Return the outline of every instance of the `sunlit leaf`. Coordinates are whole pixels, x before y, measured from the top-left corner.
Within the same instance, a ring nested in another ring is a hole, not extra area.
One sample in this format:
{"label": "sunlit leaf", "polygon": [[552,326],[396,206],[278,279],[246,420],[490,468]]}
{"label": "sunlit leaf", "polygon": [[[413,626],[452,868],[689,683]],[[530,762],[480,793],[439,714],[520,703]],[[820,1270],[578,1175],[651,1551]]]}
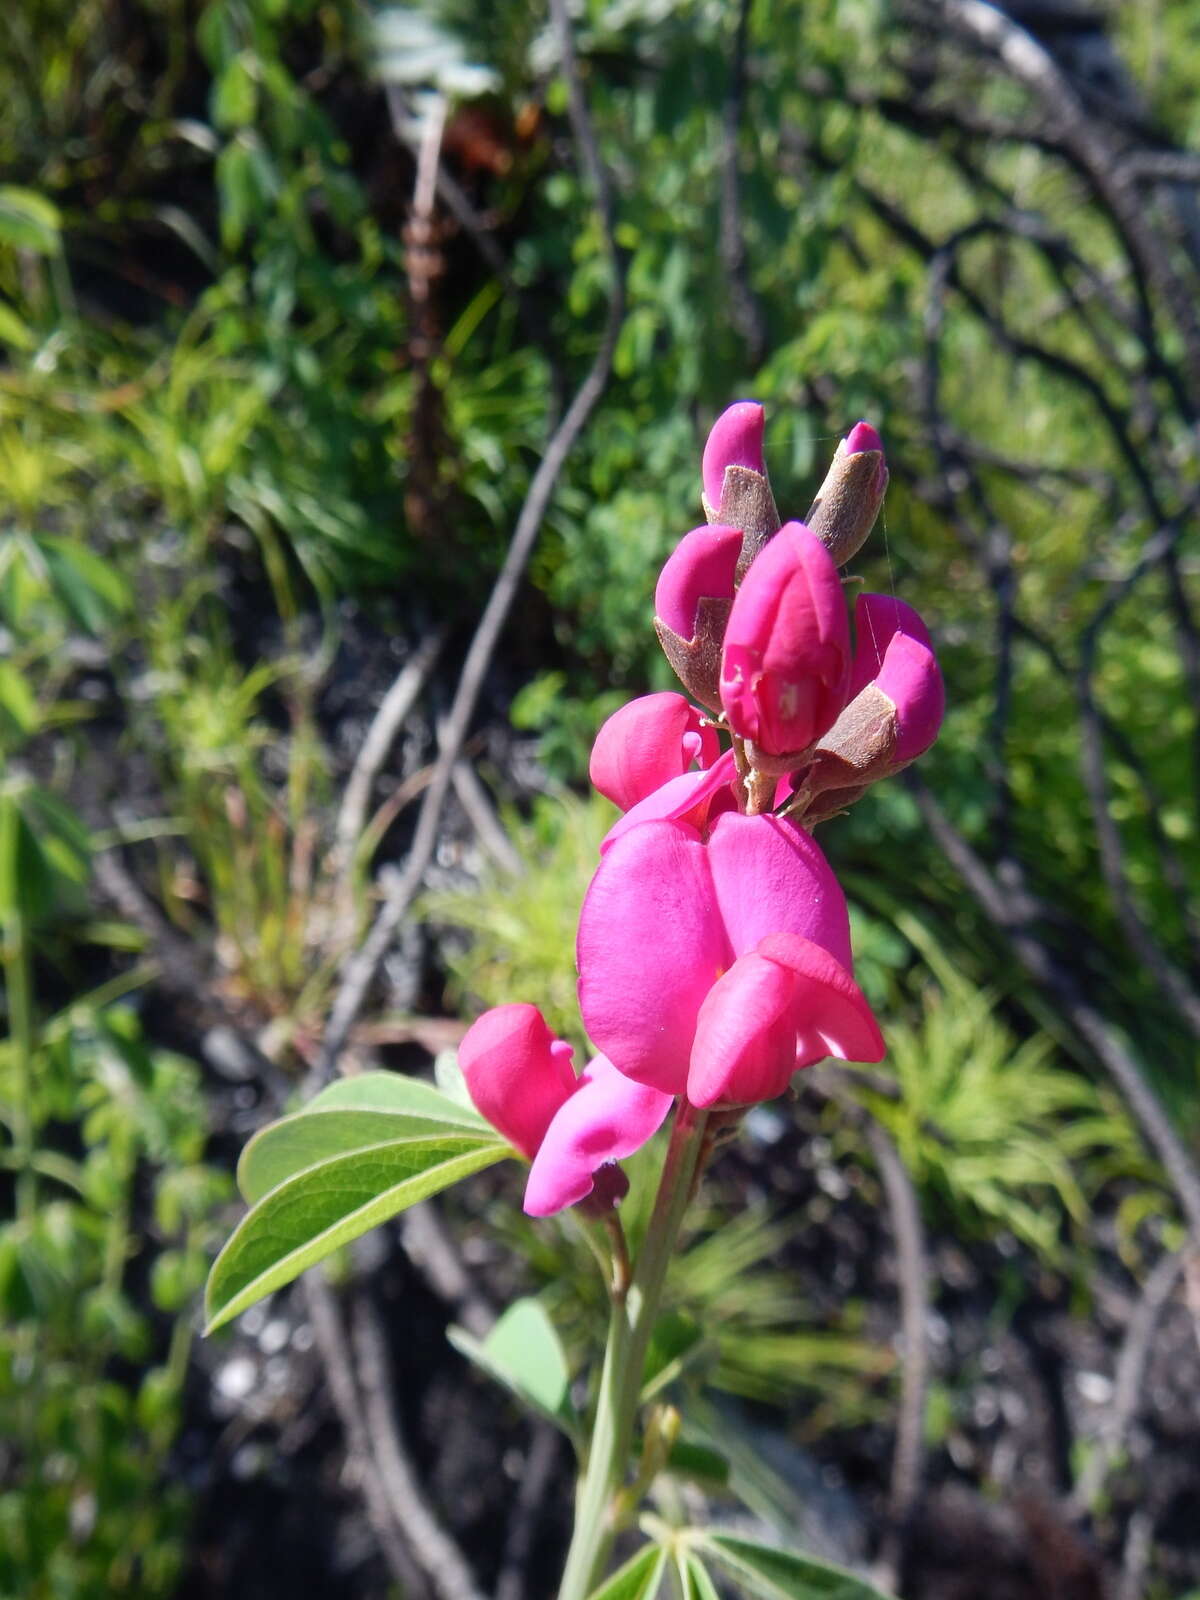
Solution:
{"label": "sunlit leaf", "polygon": [[245,1217],[215,1262],[205,1297],[210,1331],[224,1324],[263,1296],[286,1284],[343,1245],[414,1204],[507,1156],[511,1148],[495,1136],[464,1133],[427,1138],[409,1138],[372,1148],[358,1149],[324,1160],[273,1188]]}
{"label": "sunlit leaf", "polygon": [[450,1342],[466,1357],[534,1409],[571,1433],[575,1419],[569,1392],[569,1372],[561,1341],[540,1300],[525,1297],[508,1308],[482,1343],[460,1328],[449,1329]]}

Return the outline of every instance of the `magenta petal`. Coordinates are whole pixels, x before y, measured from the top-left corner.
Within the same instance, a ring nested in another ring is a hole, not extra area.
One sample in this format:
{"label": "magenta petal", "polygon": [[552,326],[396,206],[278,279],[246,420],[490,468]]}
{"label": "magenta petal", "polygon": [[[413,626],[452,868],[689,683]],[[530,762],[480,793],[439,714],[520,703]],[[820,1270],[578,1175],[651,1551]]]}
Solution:
{"label": "magenta petal", "polygon": [[940,728],[945,706],[945,690],[940,670],[932,649],[905,633],[897,633],[888,646],[881,669],[875,681],[875,687],[893,702],[897,715],[897,740],[894,759],[897,765],[907,764],[922,754],[934,741]]}
{"label": "magenta petal", "polygon": [[737,813],[719,816],[711,826],[707,855],[717,903],[735,957],[754,949],[768,934],[792,932],[827,948],[845,968],[852,964],[848,914],[843,893],[819,846],[811,836],[787,821],[768,815],[749,817]]}
{"label": "magenta petal", "polygon": [[774,1098],[785,1090],[796,1067],[796,1032],[793,1017],[797,977],[789,968],[753,952],[741,956],[711,989],[700,1011],[687,1079],[687,1098],[696,1106],[752,1104]]}
{"label": "magenta petal", "polygon": [[588,1036],[625,1076],[669,1094],[683,1093],[698,1009],[719,973],[733,962],[716,904],[704,846],[696,829],[676,821],[652,821],[631,828],[605,850],[582,905],[577,940],[580,1009]]}
{"label": "magenta petal", "polygon": [[604,1056],[596,1056],[580,1076],[576,1090],[554,1115],[531,1166],[524,1199],[524,1210],[531,1216],[548,1216],[584,1198],[593,1189],[593,1174],[607,1162],[620,1160],[634,1153],[660,1128],[673,1102],[673,1097],[634,1082],[622,1075]]}
{"label": "magenta petal", "polygon": [[758,947],[759,955],[788,968],[795,978],[792,1019],[797,1038],[797,1068],[831,1056],[850,1061],[877,1062],[886,1055],[886,1047],[871,1008],[846,967],[820,945],[794,935],[778,934],[765,938]]}
{"label": "magenta petal", "polygon": [[553,1116],[576,1088],[577,1078],[570,1064],[572,1047],[552,1034],[538,1009],[532,1005],[512,1003],[487,1011],[470,1027],[459,1045],[458,1058],[471,1099],[483,1116],[528,1157],[533,1157]]}
{"label": "magenta petal", "polygon": [[602,853],[633,827],[651,820],[679,820],[699,829],[703,826],[712,804],[737,776],[733,750],[725,752],[706,770],[685,773],[668,781],[628,811],[625,816],[616,822],[600,845]]}
{"label": "magenta petal", "polygon": [[680,542],[661,570],[655,594],[655,616],[683,641],[691,641],[697,630],[697,607],[702,598],[731,600],[734,593],[735,570],[742,548],[743,535],[741,529],[716,524],[692,529]]}
{"label": "magenta petal", "polygon": [[664,692],[644,696],[629,702],[609,717],[599,730],[592,750],[589,773],[593,785],[622,809],[627,810],[688,769],[697,756],[702,767],[709,767],[720,751],[716,731],[681,694]]}
{"label": "magenta petal", "polygon": [[873,426],[863,420],[854,425],[844,440],[844,448],[847,455],[871,451],[883,451],[882,439]]}
{"label": "magenta petal", "polygon": [[916,610],[896,597],[864,593],[858,596],[855,606],[855,633],[856,645],[847,699],[852,699],[878,675],[891,640],[897,633],[901,633],[932,649],[932,642],[928,630]]}
{"label": "magenta petal", "polygon": [[704,448],[702,462],[702,481],[705,498],[714,510],[719,506],[726,467],[733,465],[744,466],[765,475],[763,448],[765,417],[764,408],[756,402],[740,401],[729,406],[717,419],[710,431]]}

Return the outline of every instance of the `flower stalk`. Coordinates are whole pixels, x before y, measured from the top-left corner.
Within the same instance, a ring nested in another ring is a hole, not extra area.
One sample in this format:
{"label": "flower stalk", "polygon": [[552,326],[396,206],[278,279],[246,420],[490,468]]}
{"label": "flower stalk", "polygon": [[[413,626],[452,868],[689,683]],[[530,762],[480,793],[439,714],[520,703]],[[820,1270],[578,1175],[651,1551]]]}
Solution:
{"label": "flower stalk", "polygon": [[591,1444],[579,1490],[574,1531],[559,1592],[559,1600],[586,1600],[603,1575],[619,1527],[618,1506],[630,1457],[642,1388],[646,1355],[661,1302],[668,1268],[699,1169],[708,1113],[679,1100],[651,1219],[625,1293],[615,1287]]}

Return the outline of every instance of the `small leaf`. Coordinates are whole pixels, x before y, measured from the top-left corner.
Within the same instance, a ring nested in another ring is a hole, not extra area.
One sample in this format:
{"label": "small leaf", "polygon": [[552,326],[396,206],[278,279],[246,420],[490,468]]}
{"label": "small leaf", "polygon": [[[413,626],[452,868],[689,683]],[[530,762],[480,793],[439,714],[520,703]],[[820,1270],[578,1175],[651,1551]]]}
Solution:
{"label": "small leaf", "polygon": [[331,1157],[279,1184],[251,1209],[219,1255],[209,1279],[206,1296],[209,1333],[374,1226],[509,1154],[510,1147],[491,1134],[485,1139],[467,1132],[428,1138],[411,1138]]}
{"label": "small leaf", "polygon": [[696,1536],[693,1547],[710,1558],[756,1600],[892,1600],[863,1579],[813,1558],[736,1536],[706,1530]]}
{"label": "small leaf", "polygon": [[714,1449],[688,1440],[680,1439],[672,1446],[665,1469],[674,1474],[688,1478],[710,1487],[725,1487],[729,1481],[731,1469],[727,1458]]}
{"label": "small leaf", "polygon": [[0,185],[0,244],[16,249],[27,249],[43,255],[55,255],[60,247],[61,218],[57,206],[35,191],[10,185]]}
{"label": "small leaf", "polygon": [[689,1552],[685,1559],[687,1580],[692,1600],[721,1600],[718,1591],[707,1569],[693,1551]]}
{"label": "small leaf", "polygon": [[642,1399],[646,1401],[676,1379],[706,1351],[714,1348],[705,1341],[703,1331],[693,1318],[680,1311],[670,1311],[659,1317],[653,1330],[645,1364]]}
{"label": "small leaf", "polygon": [[576,1420],[570,1401],[568,1367],[560,1339],[540,1300],[525,1297],[508,1308],[482,1343],[455,1326],[447,1334],[456,1349],[521,1400],[571,1434]]}
{"label": "small leaf", "polygon": [[666,1550],[655,1544],[647,1544],[590,1595],[589,1600],[654,1600],[666,1567],[668,1558]]}
{"label": "small leaf", "polygon": [[98,636],[116,619],[128,611],[131,603],[130,591],[124,578],[112,564],[77,540],[54,537],[41,537],[38,542],[53,587],[60,601],[78,625],[91,635]]}
{"label": "small leaf", "polygon": [[34,332],[7,302],[0,298],[0,341],[17,349],[26,350],[32,349],[36,342]]}

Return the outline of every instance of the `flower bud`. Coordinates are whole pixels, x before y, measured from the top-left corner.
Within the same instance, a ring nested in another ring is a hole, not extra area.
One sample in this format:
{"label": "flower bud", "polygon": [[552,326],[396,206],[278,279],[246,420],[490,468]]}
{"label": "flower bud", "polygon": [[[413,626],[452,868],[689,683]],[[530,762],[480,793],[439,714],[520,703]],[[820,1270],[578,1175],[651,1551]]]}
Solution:
{"label": "flower bud", "polygon": [[712,426],[704,448],[702,460],[702,482],[704,498],[713,509],[719,507],[726,469],[731,466],[747,468],[762,476],[766,476],[763,446],[765,416],[763,407],[756,402],[740,401],[728,406]]}
{"label": "flower bud", "polygon": [[711,428],[702,457],[702,504],[708,521],[742,529],[743,545],[735,576],[739,582],[756,556],[780,527],[780,519],[768,481],[763,451],[764,409],[757,402],[738,401],[726,409]]}
{"label": "flower bud", "polygon": [[853,803],[870,784],[896,773],[923,753],[935,740],[944,710],[944,686],[927,630],[916,611],[892,597],[863,594],[856,600],[855,621],[857,644],[846,707],[817,745],[811,766],[799,781],[799,792],[820,799],[803,807],[803,821],[810,826]]}
{"label": "flower bud", "polygon": [[702,768],[711,767],[721,751],[716,731],[684,697],[670,691],[637,698],[618,709],[600,728],[593,747],[589,769],[591,784],[625,812],[691,767],[693,760]]}
{"label": "flower bud", "polygon": [[856,554],[872,529],[885,493],[888,477],[880,435],[869,424],[860,421],[839,444],[830,468],[806,517],[807,526],[829,551],[836,566],[842,566]]}
{"label": "flower bud", "polygon": [[841,585],[829,554],[802,523],[787,523],[756,559],[737,594],[726,629],[720,680],[721,701],[733,732],[756,748],[749,752],[753,764],[763,768],[758,756],[799,758],[833,724],[845,702],[851,664],[849,630]]}
{"label": "flower bud", "polygon": [[737,527],[716,525],[694,529],[683,538],[661,571],[655,595],[655,628],[668,660],[689,693],[711,710],[720,706],[719,684],[721,646],[734,595],[735,573],[743,543],[742,531]]}

